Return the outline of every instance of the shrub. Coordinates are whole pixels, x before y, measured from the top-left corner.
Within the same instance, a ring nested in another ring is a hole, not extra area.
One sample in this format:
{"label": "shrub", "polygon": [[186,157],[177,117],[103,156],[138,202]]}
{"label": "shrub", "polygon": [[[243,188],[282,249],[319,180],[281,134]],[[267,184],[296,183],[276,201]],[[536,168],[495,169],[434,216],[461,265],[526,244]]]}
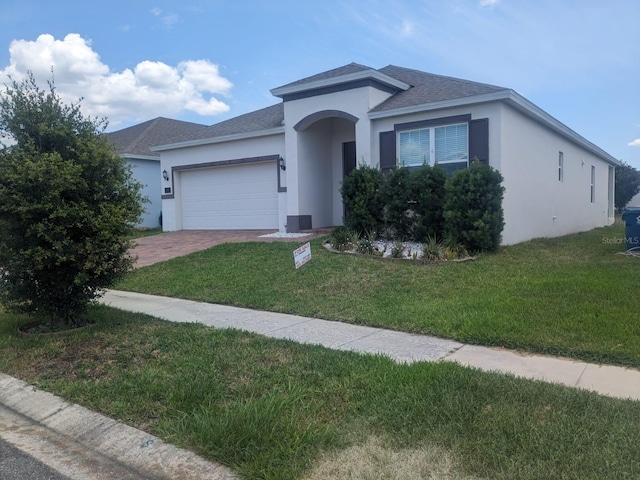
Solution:
{"label": "shrub", "polygon": [[376,231],[372,230],[360,236],[359,237],[356,243],[356,248],[358,252],[362,254],[373,255],[378,255],[379,253],[375,246],[374,242],[375,242],[377,235]]}
{"label": "shrub", "polygon": [[13,137],[17,144],[0,152],[0,300],[9,310],[42,315],[53,323],[61,320],[72,325],[91,302],[131,268],[133,260],[127,253],[131,245],[130,233],[143,211],[140,184],[133,179],[131,171],[108,143],[103,134],[107,122],[84,119],[78,105],[65,106],[51,84],[49,93],[39,89],[31,74],[25,81],[6,87],[0,102],[0,135]]}
{"label": "shrub", "polygon": [[413,201],[411,189],[411,172],[408,168],[400,167],[387,173],[385,178],[383,192],[384,206],[384,218],[388,236],[401,240],[412,238],[414,221],[413,218]]}
{"label": "shrub", "polygon": [[444,229],[444,210],[445,186],[447,179],[445,170],[437,165],[433,167],[425,165],[413,171],[410,182],[411,197],[414,202],[413,209],[413,239],[423,243],[427,238],[434,236],[442,237]]}
{"label": "shrub", "polygon": [[357,246],[357,251],[362,254],[375,255],[377,251],[373,242],[368,237],[364,236],[358,241]]}
{"label": "shrub", "polygon": [[330,235],[329,240],[333,249],[341,252],[343,251],[350,250],[353,246],[353,232],[349,230],[346,226],[339,226],[334,228]]}
{"label": "shrub", "polygon": [[444,257],[444,245],[442,241],[439,241],[435,235],[428,237],[425,241],[423,245],[423,257],[424,261],[437,261]]}
{"label": "shrub", "polygon": [[392,246],[391,253],[391,257],[394,258],[403,258],[404,256],[404,246],[402,241],[395,241]]}
{"label": "shrub", "polygon": [[504,226],[502,203],[504,189],[501,184],[503,177],[497,170],[474,161],[469,168],[455,173],[446,184],[446,196],[444,212],[445,226],[445,235],[450,242],[462,244],[472,251],[494,251],[499,247],[502,230]]}
{"label": "shrub", "polygon": [[383,223],[383,200],[382,196],[383,174],[379,169],[362,164],[351,172],[344,180],[340,190],[345,208],[345,214],[344,225],[349,229],[362,233],[370,231],[379,230]]}
{"label": "shrub", "polygon": [[463,258],[469,255],[467,248],[463,245],[458,243],[454,243],[450,241],[446,241],[444,244],[444,250],[443,255],[444,259],[449,260],[453,260]]}

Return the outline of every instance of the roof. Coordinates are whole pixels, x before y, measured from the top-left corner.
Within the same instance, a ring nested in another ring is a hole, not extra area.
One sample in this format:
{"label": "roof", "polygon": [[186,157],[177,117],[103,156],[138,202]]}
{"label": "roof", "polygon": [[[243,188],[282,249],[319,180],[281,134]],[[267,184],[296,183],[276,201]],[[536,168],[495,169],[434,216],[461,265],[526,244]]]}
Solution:
{"label": "roof", "polygon": [[272,129],[282,127],[284,119],[284,110],[282,102],[271,106],[226,120],[199,130],[195,130],[180,137],[179,141],[186,142],[209,138],[235,135],[252,132]]}
{"label": "roof", "polygon": [[[319,88],[330,83],[357,80],[367,76],[394,88],[395,94],[382,104],[373,109],[371,112],[389,110],[402,107],[507,90],[501,87],[423,72],[391,65],[378,70],[355,62],[344,66],[307,77],[274,89],[272,93],[279,96],[281,92],[301,91],[310,88]],[[284,120],[284,106],[282,102],[268,107],[232,118],[210,126],[188,132],[152,149],[155,152],[177,147],[204,143],[208,139],[216,139],[273,130],[282,127]]]}
{"label": "roof", "polygon": [[410,85],[409,89],[397,92],[388,99],[370,111],[375,112],[444,101],[510,90],[506,88],[452,77],[433,74],[417,70],[390,65],[379,70],[379,72],[401,81]]}
{"label": "roof", "polygon": [[324,72],[271,90],[272,95],[282,98],[286,101],[327,93],[327,88],[332,90],[336,88],[355,88],[366,85],[373,86],[392,93],[409,89],[411,85],[366,66],[354,63]]}
{"label": "roof", "polygon": [[284,133],[284,106],[282,102],[274,105],[220,122],[216,124],[192,131],[174,139],[170,142],[152,148],[153,153],[176,148],[212,143],[216,141],[236,139],[259,135],[279,133]]}
{"label": "roof", "polygon": [[306,84],[313,83],[320,81],[328,80],[365,71],[374,70],[370,67],[355,63],[350,63],[350,64],[301,79],[279,87],[283,89],[288,88],[301,86]]}
{"label": "roof", "polygon": [[174,138],[183,136],[206,127],[201,124],[170,119],[162,117],[157,118],[126,128],[105,134],[120,155],[129,156],[159,156],[150,150],[151,146],[167,143]]}
{"label": "roof", "polygon": [[390,65],[378,70],[356,63],[346,65],[298,80],[271,90],[274,95],[283,98],[283,102],[206,127],[188,132],[172,141],[152,148],[153,153],[176,148],[284,133],[284,104],[287,100],[331,92],[331,88],[344,89],[362,86],[366,81],[391,93],[390,97],[369,111],[369,119],[373,119],[441,108],[497,101],[505,102],[523,113],[584,147],[615,165],[620,164],[617,160],[511,89],[452,77],[433,74],[413,69]]}

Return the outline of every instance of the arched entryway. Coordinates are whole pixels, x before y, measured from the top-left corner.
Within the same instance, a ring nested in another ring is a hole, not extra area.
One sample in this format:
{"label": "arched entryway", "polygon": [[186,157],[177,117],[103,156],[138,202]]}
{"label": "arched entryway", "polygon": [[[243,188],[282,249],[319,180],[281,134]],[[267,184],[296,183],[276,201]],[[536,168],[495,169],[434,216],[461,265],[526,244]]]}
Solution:
{"label": "arched entryway", "polygon": [[318,228],[342,225],[343,209],[340,189],[345,173],[356,165],[355,126],[358,118],[345,112],[334,110],[328,110],[315,113],[304,118],[293,128],[297,132],[298,194],[299,211],[311,216],[312,227]]}

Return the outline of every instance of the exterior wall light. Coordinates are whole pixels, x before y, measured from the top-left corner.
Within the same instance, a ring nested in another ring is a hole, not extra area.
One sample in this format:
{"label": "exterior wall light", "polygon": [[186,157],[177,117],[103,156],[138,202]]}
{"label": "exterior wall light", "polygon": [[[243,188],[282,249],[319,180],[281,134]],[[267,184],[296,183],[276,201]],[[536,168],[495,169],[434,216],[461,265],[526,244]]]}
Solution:
{"label": "exterior wall light", "polygon": [[278,161],[280,169],[284,171],[286,170],[286,166],[285,161],[281,156]]}
{"label": "exterior wall light", "polygon": [[163,170],[162,175],[165,181],[169,181],[169,176],[167,170]]}

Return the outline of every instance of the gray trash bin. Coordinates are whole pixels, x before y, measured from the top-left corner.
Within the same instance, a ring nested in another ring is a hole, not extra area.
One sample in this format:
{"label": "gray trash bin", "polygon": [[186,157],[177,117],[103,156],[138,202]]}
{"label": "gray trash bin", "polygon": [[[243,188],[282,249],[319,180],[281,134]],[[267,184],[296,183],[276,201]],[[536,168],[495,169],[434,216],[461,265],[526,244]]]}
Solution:
{"label": "gray trash bin", "polygon": [[629,207],[624,210],[622,214],[622,219],[625,223],[625,237],[627,250],[634,249],[640,250],[640,207]]}

